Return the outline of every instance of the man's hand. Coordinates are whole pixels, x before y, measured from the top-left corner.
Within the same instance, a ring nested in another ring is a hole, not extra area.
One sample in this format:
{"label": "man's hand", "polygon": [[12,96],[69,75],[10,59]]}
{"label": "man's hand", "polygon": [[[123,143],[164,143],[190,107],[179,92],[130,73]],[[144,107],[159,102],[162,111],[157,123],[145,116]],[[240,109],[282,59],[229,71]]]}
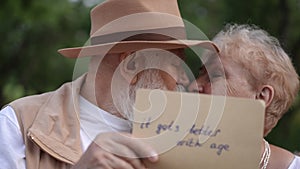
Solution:
{"label": "man's hand", "polygon": [[132,136],[128,134],[120,133],[106,133],[102,134],[99,134],[95,139],[90,145],[87,150],[82,156],[79,160],[71,169],[144,169],[145,165],[143,161],[146,160],[153,163],[158,161],[158,157],[153,149],[144,143],[136,139],[132,138]]}

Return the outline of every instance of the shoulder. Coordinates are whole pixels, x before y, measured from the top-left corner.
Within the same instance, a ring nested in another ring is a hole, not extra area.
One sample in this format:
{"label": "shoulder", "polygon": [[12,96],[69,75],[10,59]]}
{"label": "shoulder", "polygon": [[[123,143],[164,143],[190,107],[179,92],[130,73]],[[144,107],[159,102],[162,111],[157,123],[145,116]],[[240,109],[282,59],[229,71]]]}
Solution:
{"label": "shoulder", "polygon": [[280,147],[274,145],[270,145],[271,150],[271,154],[270,161],[268,166],[270,166],[267,168],[274,169],[289,169],[288,167],[290,166],[293,161],[295,157],[295,155],[288,151]]}
{"label": "shoulder", "polygon": [[38,95],[27,96],[16,100],[8,104],[14,111],[18,120],[20,124],[21,122],[23,120],[20,120],[24,118],[28,120],[29,119],[33,120],[41,106],[48,100],[51,95],[51,92],[47,93],[46,93]]}
{"label": "shoulder", "polygon": [[26,108],[29,107],[33,107],[35,105],[39,105],[44,103],[51,94],[53,92],[46,92],[48,93],[43,93],[43,94],[27,96],[22,98],[20,98],[8,104],[13,108],[18,107]]}
{"label": "shoulder", "polygon": [[299,156],[295,156],[293,160],[289,166],[289,168],[287,169],[299,169],[300,167],[300,157]]}
{"label": "shoulder", "polygon": [[10,108],[11,112],[16,118],[20,129],[24,138],[26,137],[27,130],[32,124],[39,110],[47,101],[52,94],[49,92],[47,93],[43,93],[43,94],[27,96],[22,98],[20,98],[8,104],[5,108]]}
{"label": "shoulder", "polygon": [[14,126],[14,127],[19,129],[18,123],[14,110],[9,106],[5,106],[4,108],[0,110],[0,121],[1,127],[5,125],[8,126],[8,125],[10,126]]}

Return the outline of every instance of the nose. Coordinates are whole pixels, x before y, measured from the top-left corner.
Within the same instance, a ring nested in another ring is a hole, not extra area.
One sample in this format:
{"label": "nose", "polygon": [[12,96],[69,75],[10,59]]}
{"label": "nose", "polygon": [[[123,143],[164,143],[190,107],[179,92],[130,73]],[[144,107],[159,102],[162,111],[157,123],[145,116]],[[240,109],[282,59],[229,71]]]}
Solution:
{"label": "nose", "polygon": [[188,91],[191,92],[199,93],[203,93],[203,87],[202,86],[198,84],[197,80],[194,80],[188,87]]}
{"label": "nose", "polygon": [[178,83],[181,84],[186,87],[189,85],[190,81],[185,71],[183,69],[180,73],[180,74],[179,78]]}

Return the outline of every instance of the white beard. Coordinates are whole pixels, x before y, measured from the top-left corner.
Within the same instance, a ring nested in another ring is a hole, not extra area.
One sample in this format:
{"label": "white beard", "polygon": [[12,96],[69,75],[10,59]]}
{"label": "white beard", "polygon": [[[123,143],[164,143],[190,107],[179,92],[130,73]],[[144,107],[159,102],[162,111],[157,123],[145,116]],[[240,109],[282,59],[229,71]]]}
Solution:
{"label": "white beard", "polygon": [[[124,118],[129,120],[130,122],[134,120],[133,117],[133,108],[135,100],[136,91],[141,88],[146,89],[155,89],[168,90],[160,74],[159,70],[158,70],[148,69],[150,70],[145,70],[141,73],[139,75],[139,79],[135,85],[123,85],[119,84],[112,92],[113,98],[113,102],[106,106],[108,110],[111,114],[121,114]],[[177,85],[174,91],[185,91],[185,87],[181,85]]]}
{"label": "white beard", "polygon": [[139,75],[139,79],[135,85],[124,86],[119,88],[118,93],[115,93],[113,99],[113,103],[109,106],[110,108],[109,109],[110,113],[115,114],[119,113],[125,118],[132,122],[133,118],[133,108],[135,100],[135,97],[137,89],[142,89],[140,88],[147,89],[158,89],[167,90],[167,88],[163,80],[160,75],[159,70],[145,70]]}

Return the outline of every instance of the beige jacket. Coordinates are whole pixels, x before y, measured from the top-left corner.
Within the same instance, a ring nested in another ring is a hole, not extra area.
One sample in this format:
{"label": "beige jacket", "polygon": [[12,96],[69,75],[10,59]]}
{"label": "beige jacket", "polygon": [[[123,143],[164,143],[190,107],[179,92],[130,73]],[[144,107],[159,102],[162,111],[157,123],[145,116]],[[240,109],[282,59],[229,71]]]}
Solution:
{"label": "beige jacket", "polygon": [[26,169],[63,169],[70,168],[80,157],[82,153],[80,134],[80,127],[78,115],[79,111],[78,98],[81,87],[85,80],[85,76],[83,76],[74,81],[63,85],[55,91],[39,95],[31,96],[22,98],[10,103],[10,105],[16,113],[26,148],[25,152],[26,156]]}

